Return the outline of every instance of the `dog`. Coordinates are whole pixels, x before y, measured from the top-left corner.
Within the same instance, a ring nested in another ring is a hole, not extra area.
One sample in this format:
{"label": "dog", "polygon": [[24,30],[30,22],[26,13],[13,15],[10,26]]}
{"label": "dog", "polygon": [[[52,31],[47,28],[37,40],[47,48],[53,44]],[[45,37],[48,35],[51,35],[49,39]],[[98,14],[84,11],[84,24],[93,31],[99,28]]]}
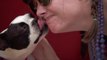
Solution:
{"label": "dog", "polygon": [[44,37],[45,37],[48,32],[48,27],[45,22],[38,22],[38,18],[34,17],[32,14],[28,13],[27,13],[23,15],[21,15],[17,17],[9,24],[8,28],[7,28],[0,33],[0,57],[1,57],[8,60],[23,60],[29,55],[30,55],[37,45],[42,39]]}

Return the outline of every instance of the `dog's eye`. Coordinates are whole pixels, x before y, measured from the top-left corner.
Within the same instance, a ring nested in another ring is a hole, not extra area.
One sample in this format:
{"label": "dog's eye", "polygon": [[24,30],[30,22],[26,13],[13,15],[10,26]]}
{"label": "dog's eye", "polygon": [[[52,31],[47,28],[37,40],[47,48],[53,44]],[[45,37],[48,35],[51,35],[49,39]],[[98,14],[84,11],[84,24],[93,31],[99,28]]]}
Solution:
{"label": "dog's eye", "polygon": [[27,28],[27,24],[23,22],[18,25],[24,28]]}

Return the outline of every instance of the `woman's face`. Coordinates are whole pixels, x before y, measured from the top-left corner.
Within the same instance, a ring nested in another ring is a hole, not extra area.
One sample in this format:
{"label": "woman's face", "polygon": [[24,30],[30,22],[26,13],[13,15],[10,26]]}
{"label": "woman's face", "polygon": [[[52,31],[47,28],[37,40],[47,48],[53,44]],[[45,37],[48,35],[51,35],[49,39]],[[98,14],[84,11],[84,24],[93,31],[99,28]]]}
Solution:
{"label": "woman's face", "polygon": [[90,9],[86,7],[89,7],[87,6],[88,4],[87,0],[52,0],[49,5],[45,6],[41,5],[38,1],[35,0],[33,1],[38,3],[37,8],[37,16],[42,17],[40,16],[44,17],[48,26],[53,33],[59,33],[63,32],[76,31],[79,29],[81,29],[80,26],[81,28],[82,24],[84,24],[83,22],[87,16],[90,14],[86,12],[90,12],[91,11],[87,11]]}

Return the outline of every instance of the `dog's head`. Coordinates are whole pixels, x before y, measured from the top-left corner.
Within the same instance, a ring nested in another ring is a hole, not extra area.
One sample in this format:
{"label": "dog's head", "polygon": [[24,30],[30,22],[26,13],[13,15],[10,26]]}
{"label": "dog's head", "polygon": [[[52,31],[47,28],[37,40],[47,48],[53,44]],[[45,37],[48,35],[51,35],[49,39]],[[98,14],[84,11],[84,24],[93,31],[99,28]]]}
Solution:
{"label": "dog's head", "polygon": [[10,24],[9,27],[0,33],[0,52],[4,52],[9,49],[20,51],[31,47],[33,45],[37,44],[42,37],[43,39],[44,34],[45,36],[48,30],[47,25],[46,26],[45,22],[42,22],[41,24],[37,22],[39,21],[30,14],[24,14],[26,15],[19,16],[14,19]]}

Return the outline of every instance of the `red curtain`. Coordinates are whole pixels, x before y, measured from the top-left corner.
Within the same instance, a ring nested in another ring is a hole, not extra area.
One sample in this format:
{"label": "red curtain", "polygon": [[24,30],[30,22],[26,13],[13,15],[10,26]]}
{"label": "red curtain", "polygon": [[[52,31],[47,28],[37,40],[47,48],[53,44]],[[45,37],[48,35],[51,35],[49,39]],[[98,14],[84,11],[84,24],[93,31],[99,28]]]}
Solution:
{"label": "red curtain", "polygon": [[[81,60],[80,50],[81,42],[79,41],[81,41],[79,32],[64,33],[58,34],[54,34],[50,32],[49,33],[46,37],[56,52],[58,56],[59,56],[61,60]],[[25,14],[26,13],[31,12],[31,11],[27,5],[22,2],[22,0],[1,0],[0,3],[0,32],[6,28],[7,28],[9,24],[16,16]]]}

